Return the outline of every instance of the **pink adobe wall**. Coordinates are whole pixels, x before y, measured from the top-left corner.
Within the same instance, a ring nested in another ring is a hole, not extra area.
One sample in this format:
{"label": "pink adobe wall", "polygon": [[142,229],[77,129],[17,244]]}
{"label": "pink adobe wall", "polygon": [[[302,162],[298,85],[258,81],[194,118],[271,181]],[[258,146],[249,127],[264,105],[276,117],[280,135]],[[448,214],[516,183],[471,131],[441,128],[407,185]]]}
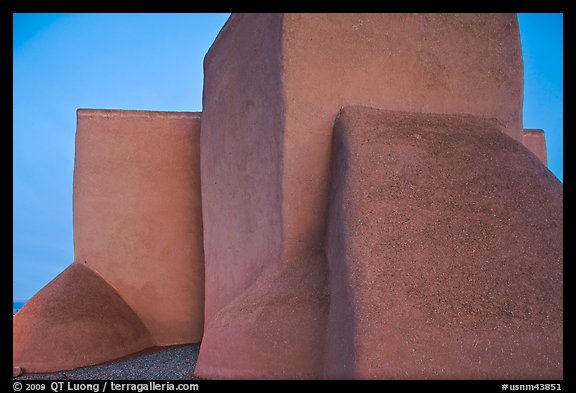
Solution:
{"label": "pink adobe wall", "polygon": [[165,345],[198,342],[202,339],[204,303],[204,276],[199,161],[200,113],[191,113],[79,109],[78,114],[74,179],[74,234],[75,262],[91,268],[111,285],[142,321],[151,334],[156,345]]}

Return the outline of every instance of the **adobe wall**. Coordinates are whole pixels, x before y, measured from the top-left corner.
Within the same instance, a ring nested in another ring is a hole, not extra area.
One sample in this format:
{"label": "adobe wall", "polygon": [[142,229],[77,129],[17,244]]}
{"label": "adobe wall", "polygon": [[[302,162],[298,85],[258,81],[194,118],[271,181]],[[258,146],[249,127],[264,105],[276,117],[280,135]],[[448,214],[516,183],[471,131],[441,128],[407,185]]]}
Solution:
{"label": "adobe wall", "polygon": [[[496,118],[511,137],[520,140],[523,85],[522,62],[517,17],[510,14],[232,14],[206,56],[201,147],[201,165],[206,277],[206,307],[205,334],[195,375],[205,378],[277,378],[321,377],[323,370],[323,343],[310,347],[309,342],[325,343],[328,300],[328,278],[324,247],[329,194],[332,126],[340,108],[350,104],[363,104],[387,109],[445,113],[467,113]],[[284,284],[284,276],[303,278],[296,290]],[[287,344],[286,329],[297,339]],[[275,310],[283,310],[277,321]],[[248,316],[245,310],[258,310]]]}
{"label": "adobe wall", "polygon": [[156,345],[165,345],[198,342],[202,339],[204,300],[204,276],[199,161],[200,114],[193,113],[103,110],[79,109],[78,114],[74,179],[74,243],[75,261],[92,269],[111,285],[142,321],[151,334]]}
{"label": "adobe wall", "polygon": [[547,154],[546,147],[545,134],[543,130],[537,129],[524,129],[522,135],[522,141],[523,145],[535,154],[546,167],[547,165]]}
{"label": "adobe wall", "polygon": [[216,312],[249,287],[266,267],[278,263],[282,247],[281,174],[283,107],[281,77],[281,15],[241,14],[230,18],[205,57],[201,146],[202,200],[207,201],[203,206],[204,228],[204,249],[206,262],[206,320],[209,321]]}
{"label": "adobe wall", "polygon": [[[74,179],[74,221],[75,263],[31,300],[14,319],[15,366],[43,371],[77,367],[111,359],[150,346],[203,341],[195,373],[199,378],[523,378],[562,378],[562,186],[545,167],[545,145],[542,132],[522,130],[522,59],[517,20],[515,14],[233,14],[206,55],[202,123],[198,113],[94,110],[79,110]],[[384,109],[346,108],[338,118],[333,155],[333,125],[341,108],[353,104]],[[63,346],[61,359],[51,353]]]}
{"label": "adobe wall", "polygon": [[528,149],[504,134],[495,122],[468,115],[447,115],[395,112],[363,107],[348,107],[343,109],[335,125],[332,197],[326,247],[331,279],[331,294],[325,367],[327,378],[394,379],[563,379],[563,186]]}
{"label": "adobe wall", "polygon": [[[283,214],[284,237],[291,254],[303,247],[313,247],[323,241],[328,190],[332,127],[339,109],[347,105],[364,105],[385,109],[429,113],[466,113],[499,119],[508,135],[520,141],[522,137],[523,68],[518,22],[515,14],[315,14],[285,14],[282,20],[282,57],[283,61],[282,88],[284,117],[282,166]],[[258,17],[253,17],[252,23],[258,23]]]}
{"label": "adobe wall", "polygon": [[289,260],[285,257],[286,239],[282,206],[286,195],[282,188],[284,136],[283,57],[281,37],[282,14],[246,14],[233,16],[223,29],[205,59],[205,77],[201,140],[201,164],[206,280],[206,301],[205,332],[195,374],[202,378],[316,378],[321,372],[323,348],[327,303],[325,266],[321,245]]}

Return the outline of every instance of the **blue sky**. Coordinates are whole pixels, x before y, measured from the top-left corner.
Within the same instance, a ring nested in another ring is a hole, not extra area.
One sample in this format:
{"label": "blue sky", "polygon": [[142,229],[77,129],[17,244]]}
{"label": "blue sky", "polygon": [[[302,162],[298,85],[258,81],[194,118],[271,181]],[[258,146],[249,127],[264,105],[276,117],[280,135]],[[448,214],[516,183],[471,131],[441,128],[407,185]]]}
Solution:
{"label": "blue sky", "polygon": [[[13,55],[13,231],[14,300],[28,299],[73,262],[72,197],[76,112],[76,108],[131,109],[174,111],[201,111],[203,57],[230,14],[14,14]],[[524,110],[524,127],[545,129],[549,169],[563,181],[563,18],[561,14],[520,14],[519,19],[523,51],[525,83]]]}

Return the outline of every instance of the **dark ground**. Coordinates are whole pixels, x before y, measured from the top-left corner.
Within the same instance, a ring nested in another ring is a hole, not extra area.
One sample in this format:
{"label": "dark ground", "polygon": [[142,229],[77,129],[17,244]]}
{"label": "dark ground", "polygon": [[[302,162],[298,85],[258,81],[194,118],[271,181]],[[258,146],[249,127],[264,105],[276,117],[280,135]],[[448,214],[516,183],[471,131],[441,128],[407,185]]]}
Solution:
{"label": "dark ground", "polygon": [[99,365],[67,371],[43,374],[25,374],[15,380],[186,380],[192,379],[192,374],[196,365],[199,349],[199,344],[189,344],[155,349],[146,351],[129,357]]}

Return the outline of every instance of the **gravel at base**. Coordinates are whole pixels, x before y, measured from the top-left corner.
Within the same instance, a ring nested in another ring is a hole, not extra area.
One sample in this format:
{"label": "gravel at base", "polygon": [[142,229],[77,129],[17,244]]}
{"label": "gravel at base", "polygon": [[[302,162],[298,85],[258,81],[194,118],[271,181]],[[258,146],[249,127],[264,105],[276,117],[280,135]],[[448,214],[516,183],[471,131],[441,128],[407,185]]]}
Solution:
{"label": "gravel at base", "polygon": [[14,379],[21,380],[82,380],[86,379],[101,380],[190,380],[198,359],[199,344],[190,344],[162,348],[132,357],[96,366],[86,367],[68,371],[44,374],[26,374]]}

